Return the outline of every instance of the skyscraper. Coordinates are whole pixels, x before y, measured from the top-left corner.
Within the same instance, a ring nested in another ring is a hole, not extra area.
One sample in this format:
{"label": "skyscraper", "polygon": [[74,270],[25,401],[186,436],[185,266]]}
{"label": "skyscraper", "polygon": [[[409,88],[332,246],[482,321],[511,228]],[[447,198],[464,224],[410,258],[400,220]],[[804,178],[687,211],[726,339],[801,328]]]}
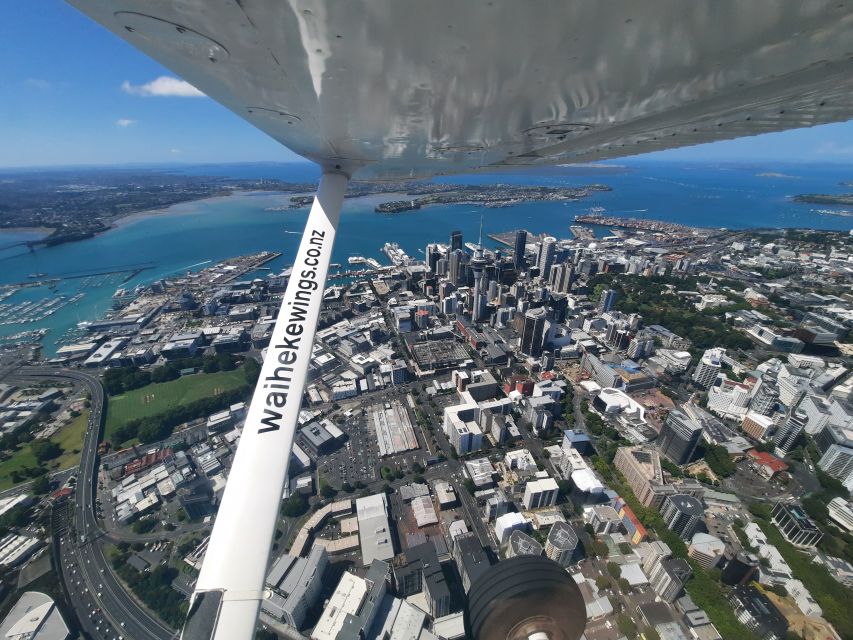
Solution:
{"label": "skyscraper", "polygon": [[692,457],[702,433],[702,425],[690,417],[683,411],[679,409],[673,409],[669,413],[657,439],[656,445],[660,452],[676,464],[682,465],[688,463]]}
{"label": "skyscraper", "polygon": [[525,314],[523,322],[521,341],[521,351],[526,355],[534,357],[539,357],[542,352],[544,330],[546,318],[546,310],[540,307],[528,310]]}
{"label": "skyscraper", "polygon": [[525,251],[527,239],[527,232],[524,230],[520,230],[516,232],[514,247],[513,264],[517,272],[523,270],[526,266]]}
{"label": "skyscraper", "polygon": [[450,252],[448,271],[448,279],[457,287],[464,285],[465,273],[465,262],[466,254],[460,250],[454,250]]}
{"label": "skyscraper", "polygon": [[450,238],[450,242],[449,251],[451,252],[462,249],[462,231],[456,230],[451,232]]}
{"label": "skyscraper", "polygon": [[808,416],[801,409],[793,409],[774,437],[775,453],[778,457],[785,457],[793,449],[796,442],[803,431],[808,420]]}
{"label": "skyscraper", "polygon": [[617,292],[612,289],[606,289],[601,292],[598,307],[601,312],[606,312],[611,310],[616,300]]}
{"label": "skyscraper", "polygon": [[431,273],[435,273],[438,261],[441,257],[437,244],[432,243],[427,245],[425,255],[425,261]]}
{"label": "skyscraper", "polygon": [[542,278],[547,280],[553,263],[556,250],[556,238],[547,235],[541,242],[537,265]]}
{"label": "skyscraper", "polygon": [[552,266],[549,278],[549,284],[552,292],[559,293],[568,293],[570,289],[574,274],[571,263],[562,263]]}

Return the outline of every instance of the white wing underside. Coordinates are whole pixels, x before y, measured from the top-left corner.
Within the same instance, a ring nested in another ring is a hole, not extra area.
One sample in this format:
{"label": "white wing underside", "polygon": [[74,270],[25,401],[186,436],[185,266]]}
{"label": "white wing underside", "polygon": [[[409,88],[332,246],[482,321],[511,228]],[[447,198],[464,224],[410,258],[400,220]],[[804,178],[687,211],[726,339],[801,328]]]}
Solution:
{"label": "white wing underside", "polygon": [[849,119],[853,116],[853,6],[842,1],[732,0],[605,1],[539,0],[535,2],[422,0],[321,1],[307,0],[69,0],[78,8],[295,152],[333,170],[336,166],[360,179],[391,179],[521,165],[584,162]]}

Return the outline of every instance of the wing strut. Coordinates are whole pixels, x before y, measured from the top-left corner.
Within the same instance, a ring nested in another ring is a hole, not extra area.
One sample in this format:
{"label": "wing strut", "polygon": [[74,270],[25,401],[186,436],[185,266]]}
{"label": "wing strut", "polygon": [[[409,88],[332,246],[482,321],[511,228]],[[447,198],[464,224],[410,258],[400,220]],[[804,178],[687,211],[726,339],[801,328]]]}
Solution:
{"label": "wing strut", "polygon": [[213,530],[182,634],[183,640],[250,640],[253,636],[261,602],[265,596],[264,584],[268,560],[287,472],[330,260],[348,177],[341,174],[324,172],[309,215],[243,430]]}

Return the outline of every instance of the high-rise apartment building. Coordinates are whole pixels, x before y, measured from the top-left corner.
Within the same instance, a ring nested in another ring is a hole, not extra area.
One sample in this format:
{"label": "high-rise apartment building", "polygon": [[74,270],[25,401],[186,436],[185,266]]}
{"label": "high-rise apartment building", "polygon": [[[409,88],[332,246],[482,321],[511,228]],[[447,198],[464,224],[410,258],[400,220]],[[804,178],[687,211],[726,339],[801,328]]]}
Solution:
{"label": "high-rise apartment building", "polygon": [[617,296],[617,292],[612,289],[604,289],[601,293],[598,304],[598,309],[602,312],[610,311],[615,303]]}
{"label": "high-rise apartment building", "polygon": [[689,463],[701,437],[703,427],[699,422],[693,419],[680,409],[674,409],[669,412],[657,440],[656,445],[659,451],[673,462],[680,465]]}
{"label": "high-rise apartment building", "polygon": [[705,351],[693,374],[692,379],[698,387],[709,389],[713,384],[722,368],[721,361],[726,350],[717,348],[713,348]]}
{"label": "high-rise apartment building", "polygon": [[553,560],[562,566],[566,567],[574,563],[579,559],[581,548],[577,534],[569,524],[561,521],[556,521],[552,527],[546,540],[545,549],[545,554],[549,559]]}
{"label": "high-rise apartment building", "polygon": [[696,497],[684,494],[676,494],[666,499],[661,510],[661,516],[666,526],[684,540],[691,540],[702,520],[704,509],[700,500]]}
{"label": "high-rise apartment building", "polygon": [[569,293],[574,277],[574,272],[572,264],[564,262],[564,263],[555,264],[551,269],[549,277],[549,285],[552,293]]}
{"label": "high-rise apartment building", "polygon": [[793,449],[798,439],[803,432],[806,424],[808,420],[808,416],[802,411],[798,409],[792,409],[785,421],[779,428],[774,437],[775,453],[778,457],[783,458]]}
{"label": "high-rise apartment building", "polygon": [[750,411],[765,416],[769,416],[774,412],[779,401],[779,391],[774,378],[766,374],[754,388],[749,404]]}

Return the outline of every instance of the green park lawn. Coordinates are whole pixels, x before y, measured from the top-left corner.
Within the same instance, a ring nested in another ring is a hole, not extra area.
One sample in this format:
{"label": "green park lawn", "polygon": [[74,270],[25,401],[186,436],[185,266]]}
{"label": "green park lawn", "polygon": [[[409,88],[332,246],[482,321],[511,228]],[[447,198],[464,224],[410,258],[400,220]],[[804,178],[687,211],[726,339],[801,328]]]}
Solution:
{"label": "green park lawn", "polygon": [[[50,439],[61,447],[63,451],[59,457],[47,461],[46,467],[50,472],[67,469],[78,464],[89,417],[89,410],[86,410]],[[24,469],[38,467],[39,465],[28,443],[23,443],[10,458],[0,462],[0,490],[4,490],[17,484],[12,478],[13,471],[17,471],[24,475]],[[28,481],[29,477],[20,481]]]}
{"label": "green park lawn", "polygon": [[111,440],[112,433],[119,427],[133,420],[156,415],[185,404],[232,390],[246,384],[246,377],[242,367],[233,370],[206,374],[200,373],[186,376],[164,383],[150,384],[119,395],[109,397],[108,402],[104,440]]}

